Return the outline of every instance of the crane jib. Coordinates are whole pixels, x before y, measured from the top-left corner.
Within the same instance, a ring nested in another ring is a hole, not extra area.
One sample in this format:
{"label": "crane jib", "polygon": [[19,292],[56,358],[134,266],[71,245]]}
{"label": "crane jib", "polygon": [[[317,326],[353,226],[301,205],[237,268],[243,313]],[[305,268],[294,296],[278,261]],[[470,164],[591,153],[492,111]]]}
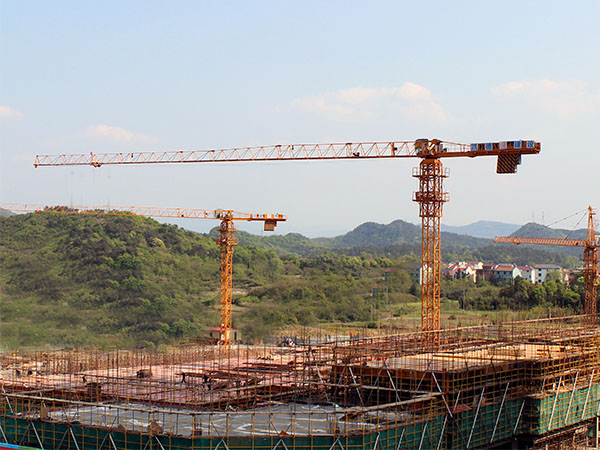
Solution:
{"label": "crane jib", "polygon": [[[127,165],[136,164],[210,162],[278,161],[347,159],[351,160],[381,158],[421,158],[432,157],[436,158],[489,156],[534,154],[539,153],[541,147],[539,143],[534,141],[507,141],[479,144],[461,144],[435,140],[420,140],[414,141],[406,141],[324,144],[296,144],[208,150],[120,153],[97,153],[64,155],[37,155],[34,162],[34,167],[55,166],[89,165],[96,167],[119,164]],[[508,168],[515,162],[511,159]]]}

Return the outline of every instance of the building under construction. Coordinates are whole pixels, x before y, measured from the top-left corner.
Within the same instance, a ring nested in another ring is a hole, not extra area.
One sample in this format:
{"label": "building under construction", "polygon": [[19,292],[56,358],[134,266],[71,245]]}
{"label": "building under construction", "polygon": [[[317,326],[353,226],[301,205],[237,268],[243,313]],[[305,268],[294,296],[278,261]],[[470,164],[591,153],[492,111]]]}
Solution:
{"label": "building under construction", "polygon": [[600,330],[578,316],[444,330],[437,332],[435,352],[428,350],[431,339],[423,333],[348,338],[288,347],[264,346],[233,346],[229,352],[218,346],[191,346],[161,351],[61,351],[44,353],[2,355],[1,366],[0,438],[4,443],[48,449],[170,450],[299,449],[347,450],[356,449],[575,448],[596,447],[600,397]]}

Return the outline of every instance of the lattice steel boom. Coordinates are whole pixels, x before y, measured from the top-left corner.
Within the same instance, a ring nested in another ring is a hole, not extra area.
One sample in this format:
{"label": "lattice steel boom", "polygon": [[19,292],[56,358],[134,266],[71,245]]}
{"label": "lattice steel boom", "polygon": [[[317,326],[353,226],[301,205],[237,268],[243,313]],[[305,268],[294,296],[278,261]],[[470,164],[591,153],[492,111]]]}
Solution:
{"label": "lattice steel boom", "polygon": [[280,214],[261,214],[243,213],[231,210],[213,210],[186,208],[169,208],[132,206],[126,207],[113,206],[89,207],[77,207],[57,206],[51,207],[44,205],[9,203],[1,205],[3,208],[14,212],[60,213],[90,215],[133,215],[149,217],[175,218],[208,219],[220,220],[220,237],[215,241],[220,247],[221,262],[220,267],[220,337],[219,344],[224,345],[228,352],[231,342],[232,318],[232,290],[234,245],[236,246],[234,221],[264,221],[264,231],[273,231],[278,222],[286,221],[287,217]]}
{"label": "lattice steel boom", "polygon": [[34,162],[34,167],[85,165],[97,167],[108,164],[145,164],[168,163],[264,161],[321,160],[354,160],[384,158],[422,158],[420,166],[413,174],[419,181],[420,190],[415,193],[414,200],[419,203],[423,237],[422,248],[423,265],[422,302],[422,330],[431,331],[432,341],[437,342],[437,331],[440,327],[440,222],[444,203],[448,201],[448,195],[443,190],[443,181],[448,175],[441,162],[440,158],[491,156],[498,156],[496,172],[502,174],[515,173],[523,154],[538,154],[542,148],[539,142],[525,140],[464,144],[432,139],[418,139],[414,141],[397,141],[315,144],[294,144],[218,149],[199,151],[195,150],[185,151],[88,154],[62,155],[37,155]]}

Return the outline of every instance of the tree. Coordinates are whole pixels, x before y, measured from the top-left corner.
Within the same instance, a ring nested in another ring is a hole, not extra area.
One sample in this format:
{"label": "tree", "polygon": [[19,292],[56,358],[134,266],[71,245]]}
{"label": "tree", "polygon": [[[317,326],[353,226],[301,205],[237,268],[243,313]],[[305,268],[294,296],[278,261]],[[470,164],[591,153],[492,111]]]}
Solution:
{"label": "tree", "polygon": [[549,272],[546,277],[546,282],[552,281],[559,282],[563,283],[563,277],[562,272],[558,270],[554,270]]}

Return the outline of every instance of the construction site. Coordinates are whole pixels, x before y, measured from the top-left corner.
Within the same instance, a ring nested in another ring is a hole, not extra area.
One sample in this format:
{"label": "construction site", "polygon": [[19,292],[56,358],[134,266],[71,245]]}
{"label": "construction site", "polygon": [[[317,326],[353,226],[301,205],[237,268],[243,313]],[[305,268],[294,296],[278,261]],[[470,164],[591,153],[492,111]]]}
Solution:
{"label": "construction site", "polygon": [[188,346],[162,351],[66,351],[2,355],[0,429],[4,442],[47,449],[260,449],[396,449],[531,448],[591,448],[598,444],[598,416],[600,412],[600,332],[583,316],[577,316],[435,331],[437,344],[433,351],[423,343],[432,342],[427,332],[371,337],[355,337],[287,347],[268,346]]}
{"label": "construction site", "polygon": [[[419,158],[421,164],[412,172],[420,186],[413,199],[419,204],[422,231],[421,332],[372,336],[340,336],[292,346],[244,346],[231,343],[231,300],[234,211],[204,213],[204,217],[221,219],[221,316],[219,345],[177,347],[168,350],[62,351],[3,355],[1,362],[0,438],[14,446],[30,446],[44,449],[181,450],[280,449],[369,450],[493,448],[571,449],[598,448],[600,405],[600,330],[597,326],[598,242],[593,223],[594,210],[588,209],[588,239],[535,242],[510,240],[505,242],[584,246],[585,298],[581,315],[447,329],[440,327],[440,224],[443,204],[449,200],[442,181],[449,176],[440,159],[451,157],[497,156],[497,174],[515,173],[523,155],[540,153],[540,144],[533,141],[507,141],[492,143],[458,144],[436,140],[420,139],[402,142],[278,146],[183,152],[36,156],[35,166],[137,164],[242,161],[396,158]],[[250,220],[261,220],[270,229],[285,216],[258,215]],[[164,213],[136,209],[133,214],[160,216]],[[177,217],[195,216],[176,210]],[[68,208],[59,212],[86,213]]]}

